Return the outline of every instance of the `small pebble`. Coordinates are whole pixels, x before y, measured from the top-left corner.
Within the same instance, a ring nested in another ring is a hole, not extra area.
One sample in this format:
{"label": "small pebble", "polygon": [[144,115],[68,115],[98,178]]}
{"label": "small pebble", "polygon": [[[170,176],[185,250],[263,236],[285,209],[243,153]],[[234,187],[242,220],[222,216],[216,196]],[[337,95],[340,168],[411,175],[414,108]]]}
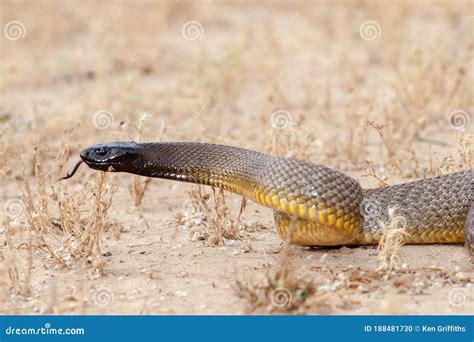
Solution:
{"label": "small pebble", "polygon": [[178,298],[184,297],[188,296],[187,292],[179,290],[177,291],[175,292],[177,293],[175,293]]}

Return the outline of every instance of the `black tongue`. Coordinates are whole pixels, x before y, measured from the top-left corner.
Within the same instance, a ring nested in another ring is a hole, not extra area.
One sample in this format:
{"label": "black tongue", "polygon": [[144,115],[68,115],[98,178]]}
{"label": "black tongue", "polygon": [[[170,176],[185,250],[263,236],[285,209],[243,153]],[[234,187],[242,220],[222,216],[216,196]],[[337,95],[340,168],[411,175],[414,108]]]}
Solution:
{"label": "black tongue", "polygon": [[74,167],[70,172],[68,172],[66,176],[59,179],[56,181],[59,181],[71,178],[75,174],[79,167],[83,162],[83,160],[80,160]]}

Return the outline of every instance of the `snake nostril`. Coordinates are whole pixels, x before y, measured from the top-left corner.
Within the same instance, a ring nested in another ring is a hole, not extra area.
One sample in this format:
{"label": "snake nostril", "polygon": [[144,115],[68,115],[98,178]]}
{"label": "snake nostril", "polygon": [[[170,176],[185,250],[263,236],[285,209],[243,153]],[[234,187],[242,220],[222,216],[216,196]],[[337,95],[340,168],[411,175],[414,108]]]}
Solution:
{"label": "snake nostril", "polygon": [[90,152],[86,150],[82,150],[84,151],[81,151],[80,155],[81,159],[82,157],[83,159],[88,157],[89,153]]}

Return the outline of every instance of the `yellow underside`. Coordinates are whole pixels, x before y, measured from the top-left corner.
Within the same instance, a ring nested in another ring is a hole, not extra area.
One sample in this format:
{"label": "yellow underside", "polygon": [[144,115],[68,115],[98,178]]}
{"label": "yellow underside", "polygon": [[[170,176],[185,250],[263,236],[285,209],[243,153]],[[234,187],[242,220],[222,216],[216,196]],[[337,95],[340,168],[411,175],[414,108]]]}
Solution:
{"label": "yellow underside", "polygon": [[[349,213],[345,212],[342,207],[322,207],[316,205],[309,207],[305,201],[297,197],[288,200],[288,196],[279,196],[276,191],[264,189],[248,184],[240,184],[232,182],[223,182],[217,186],[242,194],[256,202],[274,210],[275,221],[278,232],[282,239],[296,245],[317,246],[356,245],[364,245],[377,244],[381,239],[381,230],[371,231],[363,229],[364,220],[358,211]],[[403,243],[410,244],[453,243],[464,243],[463,223],[453,222],[451,226],[440,229],[434,229],[430,227],[421,227],[408,230],[404,235]]]}

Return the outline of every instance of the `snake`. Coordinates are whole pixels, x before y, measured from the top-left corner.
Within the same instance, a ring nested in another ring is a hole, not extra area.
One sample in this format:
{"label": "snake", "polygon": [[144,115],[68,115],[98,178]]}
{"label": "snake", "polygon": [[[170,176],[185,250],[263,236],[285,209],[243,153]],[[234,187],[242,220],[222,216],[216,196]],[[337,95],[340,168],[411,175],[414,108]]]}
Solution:
{"label": "snake", "polygon": [[474,255],[474,169],[471,169],[380,188],[363,189],[357,180],[341,172],[325,166],[292,158],[274,156],[243,148],[223,145],[194,142],[137,142],[129,141],[93,145],[82,150],[80,154],[80,160],[64,179],[71,178],[83,162],[92,169],[109,172],[123,172],[148,177],[160,178],[211,186],[232,192],[273,210],[276,228],[281,239],[295,245],[310,246],[374,245],[379,243],[384,233],[393,221],[403,232],[400,236],[401,244],[420,244],[465,243],[470,253]]}

